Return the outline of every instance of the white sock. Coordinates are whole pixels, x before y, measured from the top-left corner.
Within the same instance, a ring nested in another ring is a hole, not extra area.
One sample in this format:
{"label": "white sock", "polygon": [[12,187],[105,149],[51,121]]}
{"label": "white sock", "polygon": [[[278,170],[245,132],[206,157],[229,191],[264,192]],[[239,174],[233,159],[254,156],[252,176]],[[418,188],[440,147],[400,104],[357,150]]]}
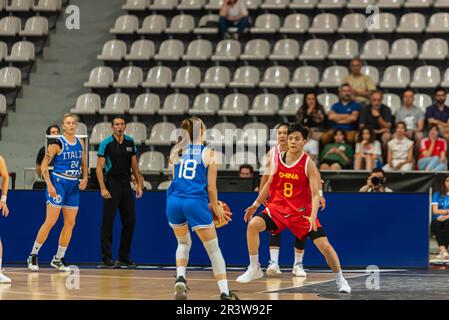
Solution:
{"label": "white sock", "polygon": [[40,244],[36,242],[35,242],[32,249],[31,254],[34,255],[38,255],[40,249],[42,245],[43,244]]}
{"label": "white sock", "polygon": [[279,248],[274,249],[270,248],[270,260],[278,264],[279,256]]}
{"label": "white sock", "polygon": [[295,258],[294,265],[296,265],[298,263],[302,264],[303,260],[304,252],[299,252],[295,250]]}
{"label": "white sock", "polygon": [[57,255],[56,253],[56,258],[59,259],[64,258],[66,250],[67,250],[67,247],[58,246]]}
{"label": "white sock", "polygon": [[258,254],[256,255],[251,255],[249,256],[250,260],[250,267],[251,265],[254,269],[258,269],[259,267],[259,263]]}
{"label": "white sock", "polygon": [[218,281],[217,282],[218,286],[221,293],[226,293],[224,294],[229,295],[228,282],[227,280],[220,280]]}
{"label": "white sock", "polygon": [[344,280],[346,279],[344,277],[342,271],[340,271],[336,273],[336,279],[337,283],[339,283],[343,281]]}
{"label": "white sock", "polygon": [[178,267],[176,268],[177,272],[177,277],[180,277],[181,276],[185,278],[186,276],[186,267]]}

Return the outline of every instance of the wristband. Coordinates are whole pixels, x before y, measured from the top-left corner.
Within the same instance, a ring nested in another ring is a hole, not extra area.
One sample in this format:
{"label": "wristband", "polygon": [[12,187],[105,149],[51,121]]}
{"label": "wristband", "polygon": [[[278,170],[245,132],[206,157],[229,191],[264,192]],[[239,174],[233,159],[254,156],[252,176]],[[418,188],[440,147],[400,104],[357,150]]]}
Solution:
{"label": "wristband", "polygon": [[2,195],[0,199],[0,202],[5,202],[6,204],[7,196],[6,195]]}
{"label": "wristband", "polygon": [[261,205],[257,200],[257,198],[252,205],[253,206],[257,208]]}
{"label": "wristband", "polygon": [[319,197],[323,197],[323,190],[319,190],[319,191],[318,194],[319,192]]}

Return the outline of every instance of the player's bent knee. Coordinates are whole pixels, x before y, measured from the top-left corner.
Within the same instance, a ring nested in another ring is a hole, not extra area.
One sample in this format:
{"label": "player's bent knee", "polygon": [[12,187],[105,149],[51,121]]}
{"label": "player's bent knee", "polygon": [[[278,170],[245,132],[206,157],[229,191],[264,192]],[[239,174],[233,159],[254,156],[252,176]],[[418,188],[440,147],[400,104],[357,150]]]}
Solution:
{"label": "player's bent knee", "polygon": [[183,236],[177,236],[178,246],[176,252],[176,258],[177,260],[184,259],[188,259],[192,243],[190,233],[188,233]]}
{"label": "player's bent knee", "polygon": [[264,220],[261,218],[257,216],[253,218],[252,218],[248,225],[248,230],[254,232],[261,232],[265,230],[266,229],[266,225]]}
{"label": "player's bent knee", "polygon": [[215,276],[219,275],[223,275],[226,274],[226,267],[225,262],[218,244],[218,238],[215,238],[215,239],[207,241],[206,240],[203,244],[209,257],[211,261],[213,272]]}

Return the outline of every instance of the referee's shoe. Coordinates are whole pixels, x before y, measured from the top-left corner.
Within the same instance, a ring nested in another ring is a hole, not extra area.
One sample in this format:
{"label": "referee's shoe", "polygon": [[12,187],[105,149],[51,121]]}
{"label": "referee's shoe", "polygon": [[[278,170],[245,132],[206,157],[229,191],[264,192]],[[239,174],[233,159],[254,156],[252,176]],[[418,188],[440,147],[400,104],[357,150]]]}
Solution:
{"label": "referee's shoe", "polygon": [[135,268],[138,266],[128,257],[121,257],[116,261],[116,265],[120,268]]}

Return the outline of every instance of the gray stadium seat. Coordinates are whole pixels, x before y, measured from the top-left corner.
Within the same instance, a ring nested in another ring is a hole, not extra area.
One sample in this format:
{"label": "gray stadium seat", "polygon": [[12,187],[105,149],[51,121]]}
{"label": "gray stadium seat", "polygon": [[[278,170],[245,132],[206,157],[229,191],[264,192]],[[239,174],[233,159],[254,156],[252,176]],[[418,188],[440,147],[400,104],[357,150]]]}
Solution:
{"label": "gray stadium seat", "polygon": [[440,73],[439,69],[435,66],[422,66],[417,68],[414,72],[413,80],[410,84],[410,88],[434,88],[440,85],[441,80]]}
{"label": "gray stadium seat", "polygon": [[150,0],[127,0],[125,4],[122,7],[123,10],[136,11],[144,11],[147,9],[149,9],[150,4]]}
{"label": "gray stadium seat", "polygon": [[299,56],[300,61],[301,60],[322,60],[326,58],[328,54],[329,47],[327,42],[325,40],[321,39],[309,39],[311,40],[307,40],[303,47],[302,52]]}
{"label": "gray stadium seat", "polygon": [[433,1],[435,0],[408,0],[404,3],[404,7],[407,8],[429,8],[433,5]]}
{"label": "gray stadium seat", "polygon": [[39,0],[38,3],[33,6],[33,11],[38,12],[54,12],[61,11],[62,9],[62,4],[61,0]]}
{"label": "gray stadium seat", "polygon": [[435,0],[434,4],[434,8],[438,8],[440,9],[445,8],[449,8],[449,1],[447,0]]}
{"label": "gray stadium seat", "polygon": [[200,84],[200,88],[209,89],[225,89],[228,85],[230,81],[230,72],[227,67],[219,66],[214,66],[216,67],[211,67],[206,71],[205,76],[203,82]]}
{"label": "gray stadium seat", "polygon": [[[417,13],[409,13],[402,15],[399,22],[399,25],[396,30],[397,33],[421,33],[425,30],[426,24],[425,18],[423,14]],[[407,1],[406,3],[406,4],[410,1]]]}
{"label": "gray stadium seat", "polygon": [[312,9],[315,8],[318,3],[318,0],[292,0],[289,6],[289,9],[296,10],[308,9]]}
{"label": "gray stadium seat", "polygon": [[233,40],[221,40],[217,45],[215,52],[211,59],[213,61],[237,61],[238,57],[240,56],[241,50],[241,46],[240,42]]}
{"label": "gray stadium seat", "polygon": [[342,20],[340,26],[338,29],[338,33],[364,33],[366,30],[366,18],[363,14],[357,13],[351,13],[346,15],[342,18]]}
{"label": "gray stadium seat", "polygon": [[0,94],[0,113],[1,115],[5,115],[7,112],[7,106],[6,99],[4,95]]}
{"label": "gray stadium seat", "polygon": [[113,83],[113,87],[116,88],[137,88],[142,84],[143,80],[143,72],[141,68],[137,67],[126,67],[122,69],[121,69],[119,73],[117,81]]}
{"label": "gray stadium seat", "polygon": [[136,99],[135,103],[134,104],[134,108],[130,109],[129,113],[132,115],[152,115],[156,114],[160,107],[160,100],[159,96],[153,93],[143,93],[145,94],[140,94]]}
{"label": "gray stadium seat", "polygon": [[261,9],[266,10],[279,10],[286,9],[290,1],[288,0],[265,0],[261,6],[260,5]]}
{"label": "gray stadium seat", "polygon": [[165,88],[169,86],[172,81],[172,73],[171,69],[165,66],[157,66],[150,69],[147,76],[146,81],[142,83],[142,87],[147,88]]}
{"label": "gray stadium seat", "polygon": [[117,18],[115,23],[114,28],[110,29],[110,33],[118,35],[129,35],[133,34],[138,31],[139,26],[139,22],[137,17],[133,15],[123,15]]}
{"label": "gray stadium seat", "polygon": [[[10,62],[30,62],[35,60],[35,48],[33,43],[28,41],[19,41],[21,42],[16,42],[13,46],[11,52],[11,54],[5,57],[5,61]],[[2,49],[0,44],[0,56],[2,53]]]}
{"label": "gray stadium seat", "polygon": [[447,12],[437,12],[439,13],[435,13],[430,17],[426,31],[428,33],[448,33],[449,31],[449,13]]}
{"label": "gray stadium seat", "polygon": [[89,155],[88,166],[89,169],[95,169],[98,161],[98,155],[97,151],[89,151]]}
{"label": "gray stadium seat", "polygon": [[326,113],[327,114],[331,109],[332,105],[336,103],[339,100],[337,95],[330,93],[322,93],[317,96],[318,103],[322,105]]}
{"label": "gray stadium seat", "polygon": [[125,56],[127,51],[126,44],[124,41],[118,40],[110,40],[103,45],[102,53],[96,57],[98,58],[96,59],[103,61],[121,61]]}
{"label": "gray stadium seat", "polygon": [[195,26],[195,24],[193,16],[184,14],[183,14],[175,16],[171,21],[170,25],[171,26],[164,31],[168,34],[189,34],[194,31],[193,30]]}
{"label": "gray stadium seat", "polygon": [[205,9],[208,10],[220,10],[221,6],[222,6],[223,0],[209,0],[207,4],[205,5]]}
{"label": "gray stadium seat", "polygon": [[404,2],[404,0],[379,0],[376,5],[381,9],[398,9],[402,7]]}
{"label": "gray stadium seat", "polygon": [[330,87],[334,87],[335,88],[340,86],[344,77],[348,75],[348,71],[346,67],[338,66],[330,66],[325,69],[322,75],[322,80],[319,84],[319,87],[326,88]]}
{"label": "gray stadium seat", "polygon": [[437,38],[432,38],[424,41],[423,46],[422,44],[421,52],[418,57],[422,60],[445,60],[448,56],[449,51],[448,50],[448,44],[445,39]]}
{"label": "gray stadium seat", "polygon": [[249,10],[257,10],[261,6],[262,0],[244,0],[247,8]]}
{"label": "gray stadium seat", "polygon": [[397,94],[387,93],[383,95],[383,99],[382,103],[387,106],[389,106],[393,115],[394,115],[401,105],[401,101],[400,97]]}
{"label": "gray stadium seat", "polygon": [[361,72],[363,74],[371,77],[375,85],[377,86],[379,82],[379,72],[377,68],[373,66],[370,66],[366,65],[362,67]]}
{"label": "gray stadium seat", "polygon": [[278,15],[272,14],[262,14],[257,17],[255,23],[254,27],[250,29],[251,33],[256,34],[272,34],[277,32],[280,28],[280,20]]}
{"label": "gray stadium seat", "polygon": [[10,0],[9,2],[8,0],[6,7],[6,11],[11,12],[29,12],[32,10],[33,6],[33,0]]}
{"label": "gray stadium seat", "polygon": [[406,88],[410,82],[410,73],[408,67],[397,65],[393,65],[395,66],[390,66],[384,71],[383,75],[383,79],[380,85],[383,88]]}
{"label": "gray stadium seat", "polygon": [[282,106],[282,108],[278,113],[278,115],[285,116],[294,116],[302,105],[303,103],[304,95],[302,94],[298,94],[294,93],[296,94],[291,94],[284,98]]}
{"label": "gray stadium seat", "polygon": [[236,70],[234,74],[233,81],[230,82],[229,87],[234,88],[254,88],[258,85],[260,77],[259,71],[257,67],[251,66],[242,66],[244,67],[240,67]]}
{"label": "gray stadium seat", "polygon": [[0,41],[0,61],[4,61],[7,56],[8,56],[8,47],[6,43]]}
{"label": "gray stadium seat", "polygon": [[385,60],[389,53],[389,45],[387,41],[382,39],[374,39],[367,41],[364,45],[362,54],[360,56],[361,59],[366,60]]}
{"label": "gray stadium seat", "polygon": [[176,131],[176,127],[173,123],[167,122],[159,122],[161,123],[156,123],[152,128],[151,132],[150,137],[145,143],[147,145],[156,145],[167,146],[171,144],[172,140],[170,139],[174,139],[177,138],[173,136],[175,131]]}
{"label": "gray stadium seat", "polygon": [[176,0],[154,0],[153,4],[149,6],[151,10],[164,11],[174,10],[178,4]]}
{"label": "gray stadium seat", "polygon": [[268,88],[277,89],[286,88],[289,83],[290,77],[290,73],[288,68],[283,66],[273,66],[266,69],[262,81],[258,85],[262,88]]}
{"label": "gray stadium seat", "polygon": [[331,53],[328,56],[329,60],[330,59],[349,60],[353,58],[358,55],[358,44],[356,40],[350,39],[341,39],[334,42]]}
{"label": "gray stadium seat", "polygon": [[274,47],[273,52],[269,57],[270,60],[291,61],[296,60],[299,54],[299,45],[297,41],[293,39],[282,39],[278,41],[277,41]]}
{"label": "gray stadium seat", "polygon": [[346,5],[346,1],[344,0],[321,0],[318,4],[318,9],[341,9],[345,7]]}
{"label": "gray stadium seat", "polygon": [[194,34],[217,34],[218,32],[218,28],[216,27],[211,27],[207,25],[208,23],[212,22],[218,25],[219,17],[218,15],[210,14],[201,17],[197,27],[194,30]]}
{"label": "gray stadium seat", "polygon": [[9,36],[13,37],[17,35],[21,32],[21,21],[19,18],[15,17],[5,17],[0,20],[0,36]]}
{"label": "gray stadium seat", "polygon": [[349,2],[347,4],[347,8],[350,9],[364,9],[368,7],[370,5],[374,5],[376,2],[376,0],[349,0]]}
{"label": "gray stadium seat", "polygon": [[10,89],[15,88],[19,88],[21,85],[21,78],[22,80],[20,68],[19,69],[15,67],[6,67],[1,69],[0,70],[0,88],[6,88]]}
{"label": "gray stadium seat", "polygon": [[179,61],[182,57],[184,53],[184,47],[183,43],[179,40],[173,39],[168,39],[170,40],[165,40],[161,45],[158,53],[155,57],[155,60],[166,61]]}
{"label": "gray stadium seat", "polygon": [[168,95],[165,99],[164,102],[162,109],[159,110],[159,114],[162,115],[180,115],[184,114],[188,112],[189,106],[189,99],[187,95],[178,93]]}
{"label": "gray stadium seat", "polygon": [[270,53],[270,45],[268,41],[263,39],[251,39],[245,46],[243,54],[240,56],[240,60],[253,61],[262,61],[266,59],[269,55]]}
{"label": "gray stadium seat", "polygon": [[88,130],[86,124],[82,123],[83,122],[78,122],[77,125],[75,133],[77,135],[86,135],[88,134]]}
{"label": "gray stadium seat", "polygon": [[218,111],[218,115],[223,116],[244,116],[248,112],[249,106],[249,100],[247,95],[235,93],[226,96],[223,102],[222,109]]}
{"label": "gray stadium seat", "polygon": [[329,13],[321,13],[319,14],[314,16],[314,18],[312,22],[312,26],[309,29],[309,33],[326,34],[334,33],[337,29],[338,27],[338,23],[337,16],[333,14]]}
{"label": "gray stadium seat", "polygon": [[76,103],[75,107],[70,110],[71,113],[78,114],[88,114],[93,115],[99,112],[99,111],[101,107],[101,99],[99,95],[92,93],[87,93],[78,97]]}
{"label": "gray stadium seat", "polygon": [[178,10],[201,10],[205,5],[205,0],[181,0],[180,4],[177,7]]}
{"label": "gray stadium seat", "polygon": [[218,96],[215,94],[208,93],[204,93],[195,97],[192,108],[189,110],[189,114],[192,115],[214,115],[218,112],[220,105],[219,107],[220,102]]}
{"label": "gray stadium seat", "polygon": [[432,103],[432,99],[429,95],[425,94],[418,93],[414,95],[414,105],[415,105],[423,111],[425,112],[427,107],[431,105]]}
{"label": "gray stadium seat", "polygon": [[442,86],[446,88],[448,88],[449,86],[449,68],[447,68],[444,73],[444,77],[442,82],[441,85]]}
{"label": "gray stadium seat", "polygon": [[90,72],[89,81],[84,83],[84,87],[89,88],[106,88],[111,87],[114,80],[114,75],[113,70],[109,67],[96,67]]}
{"label": "gray stadium seat", "polygon": [[367,27],[367,32],[370,33],[393,33],[396,28],[396,17],[391,13],[381,12],[383,13],[379,13],[378,19],[379,25],[377,26],[375,25],[371,26],[371,25]]}
{"label": "gray stadium seat", "polygon": [[146,128],[145,124],[137,122],[131,122],[126,124],[125,134],[129,135],[133,138],[136,145],[141,145],[145,142],[147,133],[146,132]]}
{"label": "gray stadium seat", "polygon": [[152,41],[148,40],[136,40],[132,45],[129,54],[126,55],[125,58],[126,61],[148,61],[152,59],[154,57],[155,53],[155,49],[154,44]]}
{"label": "gray stadium seat", "polygon": [[240,165],[244,164],[248,164],[252,165],[255,170],[258,166],[257,156],[253,152],[249,152],[245,151],[243,152],[238,152],[233,155],[231,160],[230,167],[229,165],[230,170],[239,170]]}
{"label": "gray stadium seat", "polygon": [[142,153],[138,160],[139,170],[144,174],[150,174],[159,173],[164,169],[165,165],[165,159],[164,155],[160,152],[156,151],[148,151],[143,153]]}
{"label": "gray stadium seat", "polygon": [[175,88],[195,88],[200,84],[201,80],[201,72],[199,68],[194,66],[185,66],[178,69],[178,70],[175,77],[175,81],[171,83],[170,87]]}
{"label": "gray stadium seat", "polygon": [[[243,132],[241,136],[237,137],[236,144],[243,144],[251,146],[262,145],[266,145],[267,141],[269,137],[267,124],[258,122],[253,122],[245,125],[242,129]],[[257,162],[249,164],[257,165]]]}
{"label": "gray stadium seat", "polygon": [[255,116],[273,116],[278,112],[279,108],[279,99],[277,95],[269,93],[263,93],[265,94],[260,94],[255,97],[252,104],[252,108],[248,111],[248,115]]}
{"label": "gray stadium seat", "polygon": [[159,34],[163,32],[165,32],[167,26],[167,22],[165,17],[162,15],[153,14],[146,17],[143,22],[142,27],[137,30],[137,34],[141,35],[152,34]]}
{"label": "gray stadium seat", "polygon": [[209,60],[212,55],[212,44],[207,40],[199,39],[193,41],[189,43],[186,54],[181,58],[185,61],[205,61]]}
{"label": "gray stadium seat", "polygon": [[391,48],[391,52],[388,56],[389,61],[390,60],[410,60],[415,59],[418,55],[418,49],[416,41],[412,39],[398,39],[393,43]]}
{"label": "gray stadium seat", "polygon": [[235,131],[237,128],[235,124],[230,122],[221,122],[223,123],[218,123],[213,126],[212,131],[217,131],[221,134],[218,136],[214,135],[214,141],[223,143],[226,145],[232,145],[234,142],[235,135]]}
{"label": "gray stadium seat", "polygon": [[307,31],[309,27],[309,19],[305,14],[301,14],[297,13],[295,14],[291,14],[286,17],[282,26],[279,31],[282,33],[286,33],[301,34],[307,32]]}
{"label": "gray stadium seat", "polygon": [[119,93],[115,93],[110,95],[109,95],[106,100],[104,108],[99,110],[100,115],[101,114],[108,115],[121,114],[128,113],[130,108],[130,99],[128,95],[127,94]]}
{"label": "gray stadium seat", "polygon": [[113,131],[110,122],[101,122],[103,123],[98,123],[94,125],[90,138],[90,144],[94,145],[98,145],[107,137],[113,134]]}
{"label": "gray stadium seat", "polygon": [[298,68],[294,71],[292,79],[288,86],[291,88],[315,88],[317,85],[319,81],[319,72],[317,68],[312,66],[304,66]]}

